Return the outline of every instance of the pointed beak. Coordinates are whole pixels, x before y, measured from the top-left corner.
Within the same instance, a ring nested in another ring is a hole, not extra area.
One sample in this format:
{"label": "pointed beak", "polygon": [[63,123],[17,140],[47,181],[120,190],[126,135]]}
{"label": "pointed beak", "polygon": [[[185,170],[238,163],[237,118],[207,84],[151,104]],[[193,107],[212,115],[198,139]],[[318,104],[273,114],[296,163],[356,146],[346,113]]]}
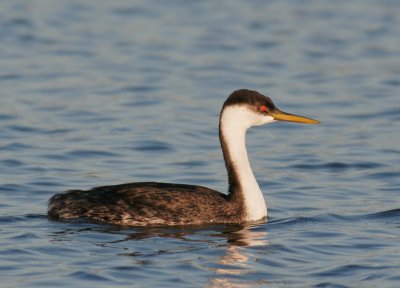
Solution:
{"label": "pointed beak", "polygon": [[293,122],[311,124],[318,124],[321,122],[320,121],[305,117],[287,113],[279,110],[280,109],[276,109],[276,111],[270,115],[274,118],[274,119],[280,121]]}

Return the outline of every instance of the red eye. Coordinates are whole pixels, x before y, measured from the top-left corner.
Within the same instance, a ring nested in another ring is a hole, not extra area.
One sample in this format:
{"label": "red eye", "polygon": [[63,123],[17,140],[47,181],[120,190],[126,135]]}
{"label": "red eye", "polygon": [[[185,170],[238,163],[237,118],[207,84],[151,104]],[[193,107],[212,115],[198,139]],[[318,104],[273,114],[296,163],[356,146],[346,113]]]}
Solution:
{"label": "red eye", "polygon": [[265,105],[261,105],[263,106],[260,106],[259,110],[262,112],[266,112],[268,109]]}

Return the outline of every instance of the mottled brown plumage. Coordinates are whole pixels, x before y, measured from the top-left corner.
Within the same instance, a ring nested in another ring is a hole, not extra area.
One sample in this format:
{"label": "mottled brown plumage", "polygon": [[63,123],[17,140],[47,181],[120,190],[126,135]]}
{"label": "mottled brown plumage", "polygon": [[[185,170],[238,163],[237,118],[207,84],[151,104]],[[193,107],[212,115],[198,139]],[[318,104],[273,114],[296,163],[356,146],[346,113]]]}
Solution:
{"label": "mottled brown plumage", "polygon": [[189,185],[148,182],[133,183],[111,186],[97,187],[87,191],[77,190],[70,190],[63,194],[57,194],[50,199],[49,216],[54,219],[85,218],[97,221],[115,224],[139,226],[146,225],[177,225],[219,223],[239,223],[242,217],[238,203],[229,201],[229,196],[220,193],[205,187]]}

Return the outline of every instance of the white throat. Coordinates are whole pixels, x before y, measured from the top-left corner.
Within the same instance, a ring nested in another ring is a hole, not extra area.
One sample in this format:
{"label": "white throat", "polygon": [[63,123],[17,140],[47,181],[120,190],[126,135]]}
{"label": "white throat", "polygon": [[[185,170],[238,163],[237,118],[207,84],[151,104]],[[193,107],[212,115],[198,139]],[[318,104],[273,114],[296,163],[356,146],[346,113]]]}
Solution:
{"label": "white throat", "polygon": [[245,221],[255,221],[263,219],[267,216],[267,207],[262,193],[256,180],[250,165],[247,153],[245,141],[246,133],[247,129],[253,126],[268,123],[274,121],[272,117],[259,114],[251,111],[246,107],[236,105],[226,107],[222,112],[220,122],[221,128],[220,132],[226,146],[224,147],[228,156],[225,161],[230,160],[239,187],[235,188],[241,190],[234,193],[241,193],[244,199],[245,213]]}

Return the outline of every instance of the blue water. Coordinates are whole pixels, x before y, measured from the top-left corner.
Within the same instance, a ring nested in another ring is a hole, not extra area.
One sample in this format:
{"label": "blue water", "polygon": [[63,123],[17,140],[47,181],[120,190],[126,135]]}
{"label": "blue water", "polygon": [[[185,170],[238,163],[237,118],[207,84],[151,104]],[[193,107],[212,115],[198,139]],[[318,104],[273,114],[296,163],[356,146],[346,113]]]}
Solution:
{"label": "blue water", "polygon": [[[0,2],[0,287],[398,287],[400,282],[400,5],[397,0],[367,1],[86,1],[22,0]],[[61,223],[50,221],[46,218],[47,198],[63,190],[139,181],[156,181],[198,184],[226,192],[226,175],[217,135],[219,109],[229,93],[240,88],[254,89],[270,96],[282,110],[319,119],[323,124],[315,126],[278,123],[249,130],[247,143],[252,166],[269,206],[269,222],[261,225],[158,228],[126,228],[86,223]]]}

